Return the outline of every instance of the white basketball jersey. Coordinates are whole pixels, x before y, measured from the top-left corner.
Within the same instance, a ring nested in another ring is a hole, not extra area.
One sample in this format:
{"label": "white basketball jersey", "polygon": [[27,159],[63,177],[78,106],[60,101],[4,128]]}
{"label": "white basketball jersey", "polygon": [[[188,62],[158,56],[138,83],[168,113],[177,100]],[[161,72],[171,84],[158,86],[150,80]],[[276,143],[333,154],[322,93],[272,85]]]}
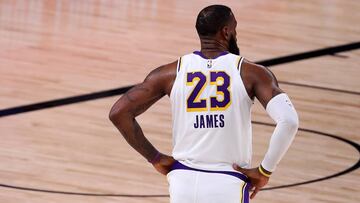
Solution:
{"label": "white basketball jersey", "polygon": [[177,75],[173,85],[170,97],[172,106],[173,136],[173,149],[172,156],[186,165],[196,168],[214,170],[232,170],[232,164],[235,163],[243,167],[250,167],[251,161],[252,149],[251,107],[253,102],[248,95],[240,75],[240,71],[243,57],[226,52],[213,59],[208,59],[199,52],[195,52],[179,58],[177,70]]}

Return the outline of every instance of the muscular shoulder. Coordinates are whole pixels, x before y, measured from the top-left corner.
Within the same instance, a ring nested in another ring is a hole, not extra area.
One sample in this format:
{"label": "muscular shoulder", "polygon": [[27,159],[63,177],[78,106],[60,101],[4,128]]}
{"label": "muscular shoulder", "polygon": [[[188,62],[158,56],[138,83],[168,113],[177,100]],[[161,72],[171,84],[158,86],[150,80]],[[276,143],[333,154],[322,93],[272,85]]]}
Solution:
{"label": "muscular shoulder", "polygon": [[253,82],[276,82],[277,85],[277,83],[275,75],[266,67],[259,64],[254,63],[249,61],[245,59],[242,65],[242,70],[241,74],[244,73],[243,75],[249,79]]}
{"label": "muscular shoulder", "polygon": [[163,89],[164,93],[169,95],[171,90],[172,85],[176,77],[177,60],[173,62],[168,64],[166,64],[152,70],[147,76],[144,81],[144,83],[151,83],[157,87],[155,88]]}
{"label": "muscular shoulder", "polygon": [[261,92],[265,90],[273,90],[273,92],[269,94],[269,97],[272,97],[282,91],[279,89],[277,80],[275,76],[268,68],[258,64],[256,64],[247,60],[244,60],[244,61],[241,68],[241,76],[244,82],[244,84],[248,93],[251,98],[258,97]]}

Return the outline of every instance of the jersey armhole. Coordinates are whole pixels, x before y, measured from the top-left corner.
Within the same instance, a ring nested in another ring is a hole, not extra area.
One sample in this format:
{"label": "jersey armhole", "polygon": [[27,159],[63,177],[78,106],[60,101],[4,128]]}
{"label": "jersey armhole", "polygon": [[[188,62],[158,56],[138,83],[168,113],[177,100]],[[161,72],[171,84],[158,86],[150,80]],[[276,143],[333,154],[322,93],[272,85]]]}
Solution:
{"label": "jersey armhole", "polygon": [[174,88],[176,85],[175,85],[177,81],[178,75],[180,71],[182,63],[182,57],[179,57],[178,61],[177,62],[176,71],[176,75],[174,81],[172,85],[171,90],[169,97],[171,101],[173,100]]}
{"label": "jersey armhole", "polygon": [[177,65],[177,73],[180,71],[182,63],[182,57],[179,57]]}
{"label": "jersey armhole", "polygon": [[242,64],[244,60],[244,57],[241,57],[240,55],[239,60],[237,64],[237,70],[238,70],[242,85],[245,92],[248,100],[253,104],[254,104],[254,100],[252,99],[251,98],[248,93],[246,89],[246,87],[242,78],[241,71]]}
{"label": "jersey armhole", "polygon": [[244,59],[244,57],[239,57],[239,59],[237,65],[237,69],[239,72],[239,74],[241,70],[241,66]]}

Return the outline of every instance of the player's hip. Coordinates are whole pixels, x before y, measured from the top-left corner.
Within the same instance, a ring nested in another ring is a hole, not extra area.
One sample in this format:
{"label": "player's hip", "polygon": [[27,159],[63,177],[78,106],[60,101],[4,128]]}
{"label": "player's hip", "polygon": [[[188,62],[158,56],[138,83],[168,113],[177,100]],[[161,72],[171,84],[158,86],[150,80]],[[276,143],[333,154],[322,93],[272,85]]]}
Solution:
{"label": "player's hip", "polygon": [[248,192],[250,185],[247,181],[247,177],[240,173],[232,171],[213,171],[197,169],[189,167],[177,161],[172,167],[172,169],[167,176],[169,184],[170,199],[172,203],[177,203],[179,202],[184,203],[189,202],[204,203],[220,203],[224,202],[231,203],[248,202],[249,196],[249,192]]}

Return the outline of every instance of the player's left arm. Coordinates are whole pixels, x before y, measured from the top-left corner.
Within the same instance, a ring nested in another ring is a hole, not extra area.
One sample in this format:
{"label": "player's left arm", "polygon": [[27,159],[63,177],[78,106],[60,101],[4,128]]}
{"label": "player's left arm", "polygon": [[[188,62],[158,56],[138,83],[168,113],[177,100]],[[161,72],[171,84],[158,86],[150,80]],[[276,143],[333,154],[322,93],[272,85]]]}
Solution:
{"label": "player's left arm", "polygon": [[172,70],[175,64],[170,64],[168,65],[162,66],[154,70],[147,76],[143,82],[135,86],[125,93],[113,106],[110,112],[109,117],[112,122],[117,128],[129,144],[155,167],[160,173],[165,174],[168,172],[170,166],[174,160],[171,156],[168,156],[161,153],[154,147],[144,135],[142,130],[135,118],[139,115],[147,110],[148,108],[165,95],[169,93],[169,88],[172,83]]}
{"label": "player's left arm", "polygon": [[276,167],[290,146],[294,138],[298,128],[298,116],[295,109],[286,93],[279,88],[277,80],[273,73],[268,68],[255,64],[246,61],[244,68],[247,69],[247,75],[251,84],[252,94],[256,97],[266,110],[269,115],[276,123],[276,127],[271,138],[267,153],[266,153],[264,158],[259,167],[251,169],[243,169],[238,166],[233,167],[248,176],[254,188],[254,192],[252,193],[251,198],[255,197],[256,193],[265,185],[266,185],[272,172],[276,169]]}
{"label": "player's left arm", "polygon": [[276,126],[272,135],[268,149],[268,150],[258,170],[263,174],[269,176],[273,172],[274,172],[278,164],[290,146],[297,132],[299,121],[297,113],[287,94],[282,90],[278,87],[278,82],[274,74],[267,68],[262,66],[258,66],[258,80],[260,80],[256,83],[254,91],[257,98],[263,106],[270,117],[276,122]]}

